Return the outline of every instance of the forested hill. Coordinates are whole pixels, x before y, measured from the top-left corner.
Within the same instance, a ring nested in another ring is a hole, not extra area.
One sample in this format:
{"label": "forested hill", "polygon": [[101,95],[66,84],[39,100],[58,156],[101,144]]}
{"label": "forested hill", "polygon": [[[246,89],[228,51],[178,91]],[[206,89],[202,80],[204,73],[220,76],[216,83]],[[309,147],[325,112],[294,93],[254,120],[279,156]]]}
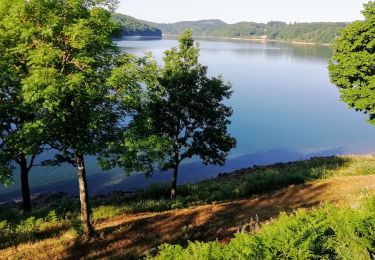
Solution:
{"label": "forested hill", "polygon": [[145,22],[151,25],[160,29],[164,34],[179,35],[184,31],[187,29],[192,29],[194,34],[198,36],[204,36],[211,35],[213,31],[217,30],[226,26],[227,24],[220,20],[212,19],[211,20],[191,21],[185,21],[167,24],[165,23],[159,23]]}
{"label": "forested hill", "polygon": [[112,15],[113,19],[121,24],[122,27],[121,34],[119,37],[134,36],[151,37],[160,38],[162,37],[162,33],[160,29],[153,26],[148,23],[126,15],[116,13]]}
{"label": "forested hill", "polygon": [[335,37],[337,37],[341,29],[345,27],[346,23],[328,23],[324,22],[316,23],[299,23],[289,24],[282,22],[272,21],[267,23],[241,22],[234,24],[227,24],[219,20],[201,20],[203,21],[187,22],[179,22],[171,24],[167,24],[147,23],[160,29],[165,34],[177,35],[182,33],[185,29],[189,28],[193,30],[193,34],[197,36],[210,36],[219,37],[242,38],[262,38],[272,40],[297,41],[319,43],[331,43]]}
{"label": "forested hill", "polygon": [[212,19],[213,20],[190,21],[186,21],[174,23],[156,23],[138,20],[129,16],[121,15],[117,15],[118,19],[122,19],[124,27],[124,32],[129,35],[144,35],[150,32],[154,32],[159,29],[163,34],[170,35],[178,35],[187,29],[192,29],[195,36],[209,36],[218,37],[241,38],[260,38],[272,40],[297,41],[301,42],[322,43],[331,43],[335,37],[337,37],[341,29],[345,27],[346,23],[330,23],[326,22],[312,23],[298,23],[288,24],[283,22],[273,21],[266,23],[242,22],[232,24],[228,24],[220,20]]}

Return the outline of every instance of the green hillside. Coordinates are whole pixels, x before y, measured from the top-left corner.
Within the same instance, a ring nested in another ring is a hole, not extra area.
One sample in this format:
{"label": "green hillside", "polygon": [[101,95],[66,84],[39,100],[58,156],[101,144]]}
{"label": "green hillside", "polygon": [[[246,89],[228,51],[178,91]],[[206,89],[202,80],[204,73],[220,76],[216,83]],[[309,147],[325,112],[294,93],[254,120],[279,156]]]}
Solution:
{"label": "green hillside", "polygon": [[161,38],[162,34],[161,30],[149,24],[142,21],[136,19],[130,16],[125,15],[116,13],[112,15],[113,19],[121,24],[122,28],[120,37],[133,36],[155,37]]}
{"label": "green hillside", "polygon": [[120,14],[114,14],[116,20],[120,21],[123,26],[123,36],[161,36],[162,34],[171,35],[178,35],[187,29],[192,29],[194,35],[197,36],[240,38],[261,38],[271,40],[293,41],[328,44],[332,42],[339,34],[340,30],[347,24],[342,22],[334,23],[325,22],[313,23],[300,23],[288,24],[284,22],[272,21],[267,23],[241,22],[233,24],[228,24],[220,20],[215,19],[196,21],[185,21],[173,23],[157,23],[139,20],[129,16]]}
{"label": "green hillside", "polygon": [[211,35],[213,31],[217,30],[225,26],[227,24],[220,20],[212,20],[190,21],[185,21],[167,24],[165,23],[155,23],[144,21],[146,23],[152,26],[159,28],[163,33],[168,34],[179,34],[187,29],[192,29],[194,33],[194,34],[202,36],[209,35]]}
{"label": "green hillside", "polygon": [[331,43],[335,37],[337,37],[340,31],[347,24],[343,23],[303,23],[287,24],[283,22],[274,21],[267,23],[241,22],[233,24],[226,24],[218,20],[207,20],[208,21],[188,22],[182,22],[171,24],[159,24],[151,23],[156,27],[161,29],[164,34],[170,34],[174,35],[182,33],[185,30],[189,28],[193,30],[194,35],[199,36],[229,37],[248,38],[263,38],[273,40],[296,41],[320,43]]}
{"label": "green hillside", "polygon": [[309,42],[324,43],[331,43],[339,34],[340,30],[346,26],[346,23],[298,23],[296,24],[288,25],[277,33],[274,39],[277,39],[289,41],[293,40]]}

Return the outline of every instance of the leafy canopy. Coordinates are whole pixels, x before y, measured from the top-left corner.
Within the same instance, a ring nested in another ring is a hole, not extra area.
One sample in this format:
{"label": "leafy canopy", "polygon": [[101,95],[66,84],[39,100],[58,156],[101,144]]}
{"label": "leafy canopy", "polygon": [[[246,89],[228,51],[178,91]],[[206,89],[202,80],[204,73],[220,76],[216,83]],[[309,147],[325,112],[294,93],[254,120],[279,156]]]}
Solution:
{"label": "leafy canopy", "polygon": [[24,27],[20,26],[19,16],[25,11],[26,5],[25,1],[18,1],[0,0],[0,79],[1,77],[0,86],[0,182],[4,184],[9,184],[12,180],[12,174],[14,169],[12,162],[20,164],[29,158],[28,166],[29,170],[33,164],[34,157],[42,152],[45,131],[43,125],[40,120],[43,116],[31,105],[26,103],[22,93],[22,80],[26,78],[28,74],[27,60],[24,54],[26,49],[25,44],[22,37],[31,32]]}
{"label": "leafy canopy", "polygon": [[[231,96],[231,86],[224,83],[221,77],[208,78],[207,73],[207,67],[203,66],[198,62],[199,54],[199,49],[194,42],[191,31],[186,31],[179,39],[179,47],[165,51],[164,68],[158,68],[154,63],[153,70],[157,77],[145,84],[142,106],[138,108],[133,121],[129,128],[132,132],[133,140],[142,140],[134,150],[133,156],[127,157],[122,156],[119,161],[124,166],[128,161],[149,162],[147,169],[150,172],[156,163],[164,170],[177,167],[182,160],[195,156],[199,156],[205,164],[223,164],[229,151],[235,146],[236,142],[227,132],[227,128],[230,123],[229,117],[233,114],[231,108],[222,103]],[[149,60],[148,64],[153,64]]]}
{"label": "leafy canopy", "polygon": [[375,124],[375,36],[375,2],[371,1],[364,5],[364,9],[363,14],[366,20],[354,22],[341,31],[341,36],[333,43],[334,53],[329,65],[330,76],[333,83],[339,88],[342,101],[346,102],[350,107],[368,114],[370,123]]}
{"label": "leafy canopy", "polygon": [[224,100],[231,96],[231,86],[224,83],[221,77],[207,77],[207,68],[198,63],[199,49],[194,42],[191,31],[187,31],[179,39],[179,47],[165,51],[164,67],[159,67],[153,57],[149,54],[142,58],[130,57],[133,61],[115,69],[110,82],[121,87],[130,82],[132,96],[128,94],[127,109],[132,111],[133,119],[125,120],[128,127],[123,133],[122,142],[113,143],[100,158],[101,164],[107,169],[119,165],[129,173],[134,172],[144,172],[149,176],[157,165],[163,170],[177,167],[183,159],[199,156],[205,164],[223,164],[229,151],[235,146],[236,142],[227,132],[227,128],[230,123],[231,108],[224,104]]}
{"label": "leafy canopy", "polygon": [[117,48],[113,45],[111,36],[118,30],[118,26],[112,21],[110,12],[102,7],[110,1],[60,0],[53,1],[41,0],[23,1],[25,6],[14,20],[10,29],[15,30],[20,37],[17,47],[17,52],[23,56],[29,73],[22,81],[22,94],[26,103],[38,108],[38,112],[44,114],[44,121],[35,121],[44,125],[48,128],[49,144],[64,154],[58,159],[74,163],[71,159],[76,154],[96,154],[104,147],[106,142],[115,136],[118,126],[119,111],[114,89],[107,83],[107,78],[111,77],[112,69],[117,65],[119,54]]}

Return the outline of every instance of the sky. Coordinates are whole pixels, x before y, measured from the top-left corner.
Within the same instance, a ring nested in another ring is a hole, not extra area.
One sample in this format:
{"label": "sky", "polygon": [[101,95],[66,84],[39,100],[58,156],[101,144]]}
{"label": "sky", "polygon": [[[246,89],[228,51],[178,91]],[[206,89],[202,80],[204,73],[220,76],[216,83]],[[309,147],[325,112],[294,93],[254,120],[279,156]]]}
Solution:
{"label": "sky", "polygon": [[146,21],[170,23],[180,21],[192,21],[206,19],[220,19],[228,23],[234,23],[242,21],[264,22],[273,21],[296,22],[315,22],[319,21],[328,22],[335,22],[337,21],[348,22],[364,18],[361,14],[362,6],[369,0],[120,0],[118,12],[132,16]]}

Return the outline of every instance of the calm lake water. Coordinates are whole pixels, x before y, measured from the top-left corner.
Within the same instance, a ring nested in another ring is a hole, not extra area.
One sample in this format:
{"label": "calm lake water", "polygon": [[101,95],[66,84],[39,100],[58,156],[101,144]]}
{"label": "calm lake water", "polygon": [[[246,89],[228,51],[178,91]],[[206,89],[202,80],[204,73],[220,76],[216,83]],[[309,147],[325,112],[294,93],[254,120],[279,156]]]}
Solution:
{"label": "calm lake water", "polygon": [[[225,166],[204,166],[197,160],[188,161],[182,166],[179,183],[190,182],[213,177],[219,173],[250,166],[304,159],[314,156],[375,152],[375,128],[366,123],[366,116],[347,108],[346,104],[339,102],[338,90],[330,84],[327,68],[327,61],[331,54],[331,50],[324,46],[294,45],[279,43],[242,42],[238,41],[214,41],[199,39],[201,50],[201,63],[208,66],[210,75],[221,75],[233,85],[234,94],[228,102],[234,110],[230,132],[238,141],[237,149],[233,150]],[[102,172],[96,165],[95,158],[87,158],[89,190],[91,194],[103,193],[115,190],[132,190],[142,188],[153,182],[169,181],[171,172],[155,173],[152,178],[147,179],[142,175],[135,175],[128,177],[118,168],[108,172]],[[65,166],[58,168],[34,168],[31,173],[30,184],[32,193],[51,192],[61,191],[76,194],[78,187],[75,173],[73,167]],[[160,63],[162,59],[163,51],[177,45],[177,41],[173,39],[150,41],[124,41],[116,43],[125,51],[140,55],[150,50]],[[19,176],[17,171],[15,184],[7,188],[0,186],[0,201],[20,198]]]}

